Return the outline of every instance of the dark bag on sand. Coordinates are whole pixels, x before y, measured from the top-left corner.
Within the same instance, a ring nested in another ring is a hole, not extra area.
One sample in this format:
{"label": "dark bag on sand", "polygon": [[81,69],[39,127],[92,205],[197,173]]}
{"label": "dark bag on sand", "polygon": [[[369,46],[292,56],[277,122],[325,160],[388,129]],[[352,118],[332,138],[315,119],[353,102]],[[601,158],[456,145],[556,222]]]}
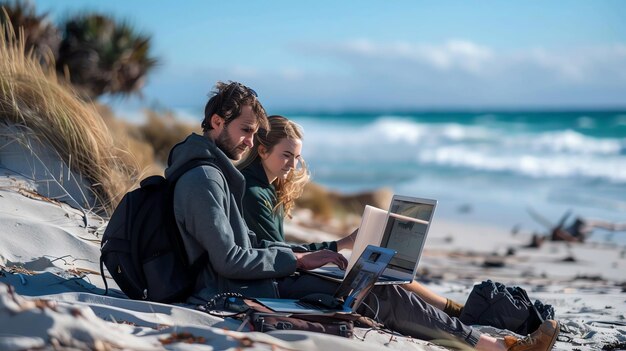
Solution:
{"label": "dark bag on sand", "polygon": [[[536,331],[546,317],[553,318],[554,314],[554,309],[549,305],[544,305],[538,301],[533,304],[524,289],[520,287],[507,287],[503,284],[489,280],[481,282],[481,284],[475,285],[467,300],[459,318],[463,323],[471,325],[486,325],[509,330],[522,335],[526,335]],[[539,312],[537,306],[541,307],[542,311],[546,311],[543,317]]]}
{"label": "dark bag on sand", "polygon": [[193,265],[188,265],[188,258],[175,219],[173,208],[173,194],[176,181],[186,172],[198,166],[211,164],[204,160],[192,160],[167,179],[161,176],[152,176],[142,180],[139,188],[126,194],[113,213],[102,238],[100,263],[101,273],[108,293],[108,288],[104,274],[103,264],[124,293],[130,298],[169,303],[185,300],[191,292],[200,267],[208,258],[206,253],[196,260]]}
{"label": "dark bag on sand", "polygon": [[360,315],[355,314],[337,313],[331,315],[291,314],[289,315],[277,313],[251,299],[245,299],[244,301],[250,309],[245,313],[244,322],[248,322],[252,331],[267,332],[278,330],[297,330],[315,332],[352,338],[354,334],[354,321],[360,318]]}
{"label": "dark bag on sand", "polygon": [[[221,293],[200,309],[212,315],[220,317],[234,317],[242,320],[242,325],[247,325],[252,331],[267,332],[278,330],[295,330],[315,332],[353,338],[355,322],[362,326],[375,327],[379,326],[372,321],[355,313],[337,313],[329,315],[298,314],[290,313],[278,313],[273,311],[252,298],[248,298],[236,293]],[[218,305],[221,310],[235,311],[235,313],[228,315],[213,312]]]}

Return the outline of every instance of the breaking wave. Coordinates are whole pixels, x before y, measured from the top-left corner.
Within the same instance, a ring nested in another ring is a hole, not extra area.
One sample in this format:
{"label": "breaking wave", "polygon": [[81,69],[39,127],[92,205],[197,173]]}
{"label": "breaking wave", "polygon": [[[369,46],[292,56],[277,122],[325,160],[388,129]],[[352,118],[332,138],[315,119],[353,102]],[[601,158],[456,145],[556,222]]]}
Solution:
{"label": "breaking wave", "polygon": [[351,167],[362,165],[365,171],[382,166],[392,169],[405,165],[411,168],[436,166],[440,168],[447,168],[452,172],[456,170],[499,173],[505,172],[532,178],[550,177],[599,179],[615,183],[626,183],[626,138],[589,136],[573,129],[551,130],[538,130],[531,125],[516,123],[494,123],[485,117],[482,124],[440,123],[426,123],[410,119],[393,116],[382,116],[366,121],[355,120],[303,118],[298,120],[305,130],[304,157],[322,166],[326,163],[343,164]]}

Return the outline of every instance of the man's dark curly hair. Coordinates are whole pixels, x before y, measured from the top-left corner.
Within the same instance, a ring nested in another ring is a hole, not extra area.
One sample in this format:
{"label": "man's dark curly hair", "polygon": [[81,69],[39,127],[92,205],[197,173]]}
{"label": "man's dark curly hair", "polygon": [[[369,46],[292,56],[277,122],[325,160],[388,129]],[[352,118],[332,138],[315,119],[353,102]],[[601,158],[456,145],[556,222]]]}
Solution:
{"label": "man's dark curly hair", "polygon": [[267,115],[263,107],[257,98],[257,95],[255,91],[238,82],[234,82],[230,81],[226,83],[218,81],[215,86],[212,96],[207,103],[205,107],[204,119],[201,125],[204,133],[212,129],[211,122],[211,115],[216,114],[222,117],[227,125],[235,119],[241,114],[241,108],[247,105],[251,106],[260,128],[268,129]]}

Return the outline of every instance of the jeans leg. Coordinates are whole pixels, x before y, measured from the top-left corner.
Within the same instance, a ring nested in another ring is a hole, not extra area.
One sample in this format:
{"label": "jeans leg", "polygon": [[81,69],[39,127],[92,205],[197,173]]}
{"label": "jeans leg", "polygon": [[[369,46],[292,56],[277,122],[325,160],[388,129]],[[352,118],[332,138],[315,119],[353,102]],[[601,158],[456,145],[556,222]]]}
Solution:
{"label": "jeans leg", "polygon": [[425,340],[440,339],[454,339],[474,347],[481,335],[479,331],[464,324],[456,318],[448,316],[447,314],[424,301],[418,296],[398,286],[390,285],[384,285],[375,287],[365,299],[362,305],[358,308],[358,312],[373,319],[378,308],[377,318],[389,328],[403,334]]}
{"label": "jeans leg", "polygon": [[[400,333],[424,340],[441,339],[449,339],[456,340],[474,347],[481,335],[479,331],[464,324],[456,318],[452,318],[442,311],[427,303],[416,295],[398,286],[392,285],[384,285],[375,287],[368,295],[361,306],[357,310],[359,314],[381,321],[387,327]],[[286,277],[278,281],[278,287],[281,298],[297,299],[312,293],[319,293],[334,294],[340,284],[312,275],[304,274],[300,276]]]}

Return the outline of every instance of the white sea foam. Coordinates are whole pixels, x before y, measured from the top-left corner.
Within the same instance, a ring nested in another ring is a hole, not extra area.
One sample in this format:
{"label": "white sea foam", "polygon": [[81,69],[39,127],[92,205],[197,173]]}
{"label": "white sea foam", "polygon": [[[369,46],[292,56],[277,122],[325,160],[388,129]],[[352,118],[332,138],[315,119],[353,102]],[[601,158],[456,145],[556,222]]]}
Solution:
{"label": "white sea foam", "polygon": [[329,128],[329,121],[307,120],[302,123],[305,128],[305,157],[313,157],[323,163],[325,159],[363,165],[364,169],[384,165],[391,168],[390,162],[414,167],[427,166],[447,167],[451,169],[467,169],[484,172],[506,172],[534,178],[549,177],[605,179],[611,182],[626,183],[626,138],[597,138],[585,135],[573,130],[533,132],[527,130],[509,129],[501,124],[469,125],[454,123],[420,123],[404,118],[387,116],[365,124],[334,124]]}
{"label": "white sea foam", "polygon": [[455,123],[443,123],[431,124],[417,123],[405,118],[387,117],[378,119],[368,124],[358,125],[344,124],[307,119],[300,122],[305,129],[305,139],[320,138],[320,142],[332,145],[358,145],[369,144],[373,142],[393,145],[404,143],[411,145],[436,144],[447,142],[477,141],[499,137],[494,132],[480,126],[468,126]]}
{"label": "white sea foam", "polygon": [[626,160],[620,157],[598,158],[590,156],[568,155],[510,154],[502,154],[473,150],[460,146],[441,147],[431,152],[422,152],[418,157],[419,161],[425,164],[433,164],[447,166],[469,168],[482,171],[501,172],[509,172],[537,178],[546,177],[576,177],[603,178],[615,182],[626,182]]}
{"label": "white sea foam", "polygon": [[426,128],[422,125],[406,120],[386,118],[379,120],[367,127],[367,131],[369,135],[373,135],[377,134],[385,140],[392,143],[403,142],[413,145],[417,144],[418,141],[423,138],[426,131]]}
{"label": "white sea foam", "polygon": [[539,135],[527,135],[513,139],[521,147],[526,145],[535,151],[562,152],[562,153],[581,154],[619,155],[626,146],[626,139],[600,139],[586,136],[577,132],[570,130],[556,132],[546,132]]}

